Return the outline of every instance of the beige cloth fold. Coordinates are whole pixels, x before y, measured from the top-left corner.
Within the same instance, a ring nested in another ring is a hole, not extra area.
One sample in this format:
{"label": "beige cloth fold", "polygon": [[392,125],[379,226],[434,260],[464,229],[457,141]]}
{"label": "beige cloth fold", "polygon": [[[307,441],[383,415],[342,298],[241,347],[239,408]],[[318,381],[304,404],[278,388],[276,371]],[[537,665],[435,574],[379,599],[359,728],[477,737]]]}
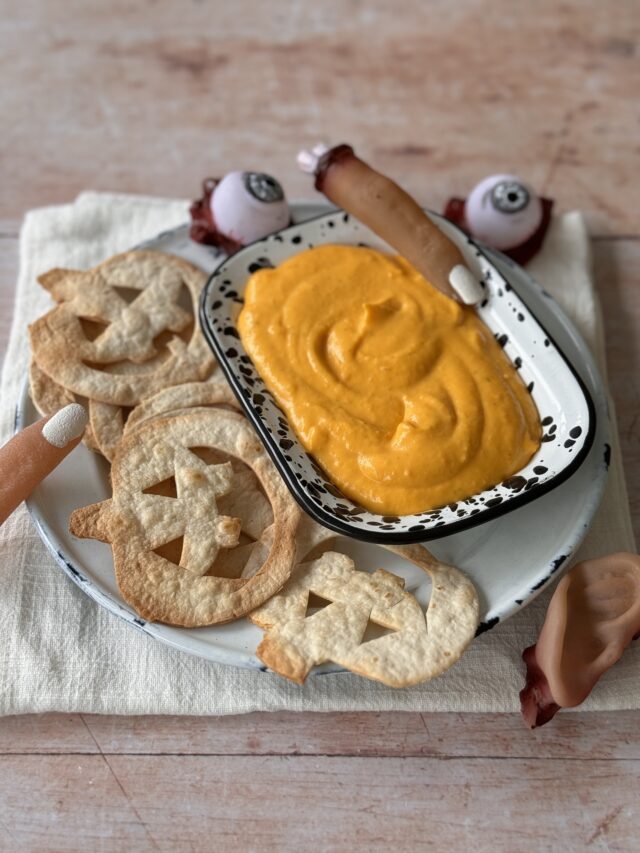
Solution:
{"label": "beige cloth fold", "polygon": [[[130,627],[85,597],[57,567],[39,538],[23,506],[0,529],[0,714],[10,714],[53,710],[129,714],[227,714],[263,710],[311,710],[516,711],[523,680],[522,649],[534,642],[543,620],[550,592],[539,596],[529,607],[477,640],[458,664],[443,676],[426,685],[395,691],[349,674],[312,676],[302,689],[273,675],[213,664],[176,652]],[[1,384],[0,441],[5,441],[12,432],[15,406],[28,364],[26,324],[49,307],[49,298],[36,284],[36,275],[54,266],[87,267],[187,219],[186,202],[86,192],[70,205],[30,211],[25,220],[20,242],[20,269],[13,326]],[[588,240],[581,215],[572,212],[556,219],[542,251],[529,269],[573,317],[604,369],[602,326],[592,283]],[[605,499],[577,558],[634,548],[617,436],[613,435],[610,476]],[[640,707],[640,643],[636,643],[601,681],[583,709],[626,709]]]}

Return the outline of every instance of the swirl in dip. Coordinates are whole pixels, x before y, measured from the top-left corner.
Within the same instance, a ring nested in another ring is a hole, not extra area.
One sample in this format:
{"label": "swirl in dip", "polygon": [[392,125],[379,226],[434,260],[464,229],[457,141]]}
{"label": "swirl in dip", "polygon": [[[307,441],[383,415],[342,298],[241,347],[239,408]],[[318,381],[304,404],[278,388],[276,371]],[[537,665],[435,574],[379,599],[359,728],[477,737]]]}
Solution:
{"label": "swirl in dip", "polygon": [[358,246],[327,245],[298,253],[276,268],[256,271],[249,280],[238,326],[243,345],[305,448],[346,496],[370,511],[392,515],[414,514],[464,499],[511,476],[525,466],[540,445],[541,429],[537,409],[516,371],[489,330],[471,310],[438,293],[405,259]]}

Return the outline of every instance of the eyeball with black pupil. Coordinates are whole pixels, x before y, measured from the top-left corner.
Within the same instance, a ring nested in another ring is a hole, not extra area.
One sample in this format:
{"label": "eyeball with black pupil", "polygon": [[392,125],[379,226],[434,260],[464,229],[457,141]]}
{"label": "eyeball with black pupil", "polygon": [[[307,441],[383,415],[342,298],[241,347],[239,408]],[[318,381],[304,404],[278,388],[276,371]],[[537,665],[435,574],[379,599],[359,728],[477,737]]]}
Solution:
{"label": "eyeball with black pupil", "polygon": [[289,206],[281,186],[276,179],[263,173],[234,171],[227,174],[215,187],[211,196],[210,204],[212,217],[218,232],[231,240],[243,245],[253,242],[285,227],[289,224],[291,217]]}
{"label": "eyeball with black pupil", "polygon": [[491,193],[491,202],[494,207],[501,212],[511,214],[519,212],[525,208],[530,200],[530,194],[528,190],[523,184],[516,181],[509,180],[507,181],[502,181],[495,185]]}
{"label": "eyeball with black pupil", "polygon": [[533,236],[540,226],[543,216],[543,207],[540,199],[530,186],[515,175],[507,174],[489,176],[475,186],[467,198],[464,212],[467,226],[472,235],[490,246],[503,251],[511,250],[523,244]]}

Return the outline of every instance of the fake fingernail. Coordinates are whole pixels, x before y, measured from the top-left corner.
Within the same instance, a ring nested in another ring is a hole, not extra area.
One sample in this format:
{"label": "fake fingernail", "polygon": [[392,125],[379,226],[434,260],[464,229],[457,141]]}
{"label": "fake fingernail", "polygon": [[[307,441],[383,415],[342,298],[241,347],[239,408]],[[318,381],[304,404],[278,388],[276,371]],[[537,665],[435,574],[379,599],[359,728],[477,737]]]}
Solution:
{"label": "fake fingernail", "polygon": [[86,409],[78,403],[73,403],[66,406],[53,415],[44,425],[42,429],[42,435],[48,443],[57,448],[63,448],[83,433],[88,421],[88,415]]}
{"label": "fake fingernail", "polygon": [[466,305],[473,305],[482,300],[484,294],[481,286],[471,271],[465,265],[459,264],[453,268],[449,274],[449,282],[462,302]]}

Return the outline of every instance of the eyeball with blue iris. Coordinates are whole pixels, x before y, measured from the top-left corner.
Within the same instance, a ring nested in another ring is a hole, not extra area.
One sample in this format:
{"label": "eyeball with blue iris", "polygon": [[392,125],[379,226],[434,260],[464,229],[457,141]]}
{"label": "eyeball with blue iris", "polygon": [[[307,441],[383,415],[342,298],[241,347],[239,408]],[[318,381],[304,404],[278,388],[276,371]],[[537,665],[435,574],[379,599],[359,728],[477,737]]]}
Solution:
{"label": "eyeball with blue iris", "polygon": [[516,248],[531,238],[540,227],[543,217],[543,206],[540,198],[521,178],[511,174],[497,174],[486,178],[474,187],[466,200],[464,212],[467,227],[473,237],[499,250],[505,251]]}

